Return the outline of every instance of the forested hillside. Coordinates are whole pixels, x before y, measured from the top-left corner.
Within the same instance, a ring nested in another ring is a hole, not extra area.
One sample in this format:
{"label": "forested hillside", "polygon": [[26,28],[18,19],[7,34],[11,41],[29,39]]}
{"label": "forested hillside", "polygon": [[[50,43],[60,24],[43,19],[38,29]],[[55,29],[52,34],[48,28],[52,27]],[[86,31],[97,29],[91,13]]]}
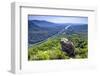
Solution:
{"label": "forested hillside", "polygon": [[[80,58],[78,59],[83,58],[87,58],[88,56],[88,35],[87,37],[88,33],[87,35],[88,30],[86,29],[88,29],[87,24],[70,24],[71,25],[68,29],[65,29],[65,27],[69,25],[69,24],[59,24],[59,25],[51,23],[45,21],[41,22],[41,26],[42,25],[43,27],[40,27],[40,23],[39,25],[37,21],[37,23],[33,21],[34,22],[29,22],[29,27],[28,31],[29,29],[28,40],[29,44],[28,51],[28,60],[47,60],[62,59],[69,59],[69,56],[66,54],[68,53],[66,53],[61,50],[61,46],[60,42],[61,38],[66,38],[74,43],[75,49],[75,59]],[[50,27],[50,25],[55,25],[55,27]],[[48,26],[49,24],[48,29],[46,25],[48,24]],[[44,27],[42,24],[46,24],[45,25]],[[65,26],[60,26],[63,25]],[[61,31],[63,32],[60,32]]]}

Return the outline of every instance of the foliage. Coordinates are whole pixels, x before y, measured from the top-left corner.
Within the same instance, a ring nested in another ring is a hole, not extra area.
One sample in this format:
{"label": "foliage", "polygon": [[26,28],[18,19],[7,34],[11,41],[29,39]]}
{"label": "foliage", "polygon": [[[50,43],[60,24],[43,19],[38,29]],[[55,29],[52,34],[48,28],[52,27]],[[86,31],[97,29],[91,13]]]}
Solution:
{"label": "foliage", "polygon": [[69,57],[66,53],[61,50],[60,40],[62,37],[66,37],[67,38],[73,42],[75,46],[75,53],[76,57],[74,58],[87,58],[88,50],[88,48],[87,43],[88,45],[87,41],[87,37],[83,37],[82,35],[76,34],[69,35],[63,34],[64,35],[55,36],[57,37],[49,38],[49,39],[45,41],[40,44],[36,44],[35,46],[35,44],[31,47],[28,48],[28,60],[46,60],[61,59],[69,59]]}

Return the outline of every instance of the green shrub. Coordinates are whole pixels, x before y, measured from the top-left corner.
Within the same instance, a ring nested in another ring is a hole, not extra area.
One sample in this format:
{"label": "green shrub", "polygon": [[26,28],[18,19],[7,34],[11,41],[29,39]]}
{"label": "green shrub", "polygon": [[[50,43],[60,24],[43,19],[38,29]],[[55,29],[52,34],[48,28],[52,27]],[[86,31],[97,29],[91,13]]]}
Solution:
{"label": "green shrub", "polygon": [[[28,60],[46,60],[61,59],[69,59],[69,55],[68,57],[67,53],[63,52],[61,49],[60,40],[62,37],[66,37],[65,33],[64,35],[56,36],[58,37],[51,38],[46,41],[42,42],[44,43],[33,45],[32,47],[28,48]],[[74,43],[75,47],[75,52],[76,58],[87,58],[88,54],[88,50],[87,45],[88,47],[87,42],[87,38],[84,38],[79,35],[75,34],[68,36],[68,39],[72,41]]]}

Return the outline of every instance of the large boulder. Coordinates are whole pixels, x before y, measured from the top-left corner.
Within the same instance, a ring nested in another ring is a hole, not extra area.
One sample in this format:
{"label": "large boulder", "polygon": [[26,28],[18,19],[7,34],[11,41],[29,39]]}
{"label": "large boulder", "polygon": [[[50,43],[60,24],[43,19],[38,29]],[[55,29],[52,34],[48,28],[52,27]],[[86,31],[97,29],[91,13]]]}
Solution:
{"label": "large boulder", "polygon": [[69,39],[65,38],[61,38],[61,43],[60,41],[61,45],[62,51],[66,52],[69,57],[74,58],[75,58],[75,50],[73,42],[67,40]]}

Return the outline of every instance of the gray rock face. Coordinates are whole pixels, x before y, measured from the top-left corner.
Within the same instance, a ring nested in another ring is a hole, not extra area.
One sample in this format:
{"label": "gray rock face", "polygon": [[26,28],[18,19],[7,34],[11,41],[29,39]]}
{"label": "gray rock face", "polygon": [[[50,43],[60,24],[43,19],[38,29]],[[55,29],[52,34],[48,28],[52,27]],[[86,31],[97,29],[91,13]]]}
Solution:
{"label": "gray rock face", "polygon": [[75,58],[75,50],[74,45],[71,41],[67,41],[69,40],[65,38],[61,38],[61,43],[60,41],[62,50],[63,51],[67,53],[69,57],[74,58]]}

